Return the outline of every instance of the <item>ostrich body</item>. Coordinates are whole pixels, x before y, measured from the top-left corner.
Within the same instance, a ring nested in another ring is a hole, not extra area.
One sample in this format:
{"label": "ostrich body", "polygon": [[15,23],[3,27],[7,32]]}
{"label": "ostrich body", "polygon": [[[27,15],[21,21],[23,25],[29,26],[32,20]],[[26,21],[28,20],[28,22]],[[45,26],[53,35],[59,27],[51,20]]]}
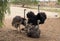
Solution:
{"label": "ostrich body", "polygon": [[35,38],[39,38],[40,37],[40,33],[39,24],[40,21],[37,21],[38,26],[37,24],[36,26],[31,24],[32,25],[28,24],[30,25],[26,27],[28,28],[27,31],[27,36],[30,37]]}
{"label": "ostrich body", "polygon": [[16,28],[17,28],[18,31],[18,27],[20,31],[20,26],[21,24],[25,26],[25,19],[26,21],[25,16],[25,8],[24,10],[24,18],[20,16],[16,16],[13,18],[12,25],[13,26]]}

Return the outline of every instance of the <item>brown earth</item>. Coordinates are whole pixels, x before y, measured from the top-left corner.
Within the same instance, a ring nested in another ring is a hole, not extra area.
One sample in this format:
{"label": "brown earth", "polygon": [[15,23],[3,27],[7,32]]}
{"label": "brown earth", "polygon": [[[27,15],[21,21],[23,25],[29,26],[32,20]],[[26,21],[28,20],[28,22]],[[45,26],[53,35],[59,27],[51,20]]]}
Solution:
{"label": "brown earth", "polygon": [[[9,19],[4,20],[6,21],[5,24],[6,25],[2,28],[0,28],[0,41],[60,41],[60,18],[50,18],[48,19],[47,19],[45,23],[41,25],[40,26],[41,33],[40,38],[31,38],[27,37],[24,33],[17,33],[16,29],[15,28],[11,26],[11,20]],[[22,25],[21,27],[23,27]]]}
{"label": "brown earth", "polygon": [[[4,22],[4,24],[3,28],[0,28],[0,41],[60,41],[60,18],[52,18],[52,17],[47,19],[45,23],[40,25],[40,27],[41,33],[40,38],[30,38],[25,35],[27,34],[22,33],[18,33],[14,27],[12,27],[11,23],[14,16],[19,15],[23,16],[24,15],[23,12],[24,8],[20,8],[19,6],[19,8],[15,7],[12,7],[11,10],[11,14],[10,15],[6,15]],[[36,10],[32,10],[35,11],[37,14],[37,11]],[[49,13],[45,12],[49,15],[51,14]],[[22,25],[21,27],[23,27]],[[28,9],[27,10],[28,12]],[[30,10],[29,9],[29,11],[30,11]],[[51,11],[51,13],[52,13],[52,12]]]}

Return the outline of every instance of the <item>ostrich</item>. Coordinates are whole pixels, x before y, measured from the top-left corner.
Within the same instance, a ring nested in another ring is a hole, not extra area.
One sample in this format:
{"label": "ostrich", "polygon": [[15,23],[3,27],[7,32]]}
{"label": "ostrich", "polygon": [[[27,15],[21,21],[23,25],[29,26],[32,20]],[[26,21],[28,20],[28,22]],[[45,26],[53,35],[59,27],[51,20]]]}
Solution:
{"label": "ostrich", "polygon": [[31,11],[27,13],[28,23],[29,25],[31,23],[33,25],[37,25],[37,18],[35,14],[33,14],[35,13]]}
{"label": "ostrich", "polygon": [[[17,28],[17,31],[20,30],[20,25],[22,24],[23,25],[25,26],[25,21],[26,19],[25,19],[25,11],[26,11],[26,9],[24,9],[24,18],[22,18],[21,16],[16,16],[13,18],[13,21],[12,21],[12,26],[14,26],[15,28]],[[19,28],[19,29],[18,28]],[[21,32],[21,31],[20,31]]]}
{"label": "ostrich", "polygon": [[41,5],[38,5],[38,14],[36,16],[38,21],[39,19],[40,21],[39,25],[40,24],[44,24],[44,23],[47,18],[46,14],[44,13],[46,12],[40,12],[39,10],[39,6]]}
{"label": "ostrich", "polygon": [[39,12],[36,16],[38,21],[39,20],[42,21],[38,24],[44,24],[45,21],[47,17],[46,16],[45,12]]}
{"label": "ostrich", "polygon": [[[39,28],[39,25],[40,20],[38,20],[37,23],[38,25],[34,26],[36,25],[30,25],[30,28],[26,30],[29,30],[27,32],[27,36],[33,38],[39,38],[40,36],[40,32],[41,32]],[[28,26],[27,25],[27,27],[28,27]]]}

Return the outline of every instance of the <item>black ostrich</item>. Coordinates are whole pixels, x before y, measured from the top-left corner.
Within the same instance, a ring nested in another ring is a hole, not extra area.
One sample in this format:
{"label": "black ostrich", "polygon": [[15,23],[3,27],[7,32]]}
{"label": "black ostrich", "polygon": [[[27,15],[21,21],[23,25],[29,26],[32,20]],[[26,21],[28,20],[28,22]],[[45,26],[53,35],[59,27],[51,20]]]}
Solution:
{"label": "black ostrich", "polygon": [[32,23],[32,25],[38,25],[37,22],[37,20],[40,20],[40,23],[38,24],[44,24],[44,23],[47,18],[46,14],[44,13],[46,12],[39,12],[39,4],[38,7],[38,11],[37,15],[33,14],[35,13],[31,11],[27,13],[28,23],[28,24]]}
{"label": "black ostrich", "polygon": [[27,9],[24,9],[24,18],[20,16],[16,16],[13,18],[12,25],[13,26],[16,28],[17,28],[18,31],[18,27],[20,31],[20,26],[21,24],[25,26],[25,19],[26,21],[25,16],[25,10]]}
{"label": "black ostrich", "polygon": [[35,14],[33,14],[35,13],[31,11],[27,13],[28,23],[29,25],[31,23],[33,25],[37,25],[37,18]]}
{"label": "black ostrich", "polygon": [[45,12],[39,12],[36,16],[38,21],[39,19],[40,21],[39,25],[40,24],[44,24],[44,23],[47,18]]}
{"label": "black ostrich", "polygon": [[39,4],[38,7],[38,12],[36,16],[38,21],[39,19],[40,21],[39,25],[40,24],[44,24],[44,23],[47,18],[46,13],[44,12],[40,12],[39,8],[40,6]]}

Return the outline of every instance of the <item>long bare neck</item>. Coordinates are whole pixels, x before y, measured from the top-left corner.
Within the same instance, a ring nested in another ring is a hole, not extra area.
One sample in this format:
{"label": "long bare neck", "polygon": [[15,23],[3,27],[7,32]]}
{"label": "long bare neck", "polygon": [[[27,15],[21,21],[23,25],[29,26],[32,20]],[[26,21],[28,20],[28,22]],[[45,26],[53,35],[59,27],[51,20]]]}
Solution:
{"label": "long bare neck", "polygon": [[40,11],[39,9],[40,5],[38,5],[38,6],[38,14]]}
{"label": "long bare neck", "polygon": [[26,9],[24,9],[24,19],[25,17],[25,13]]}

